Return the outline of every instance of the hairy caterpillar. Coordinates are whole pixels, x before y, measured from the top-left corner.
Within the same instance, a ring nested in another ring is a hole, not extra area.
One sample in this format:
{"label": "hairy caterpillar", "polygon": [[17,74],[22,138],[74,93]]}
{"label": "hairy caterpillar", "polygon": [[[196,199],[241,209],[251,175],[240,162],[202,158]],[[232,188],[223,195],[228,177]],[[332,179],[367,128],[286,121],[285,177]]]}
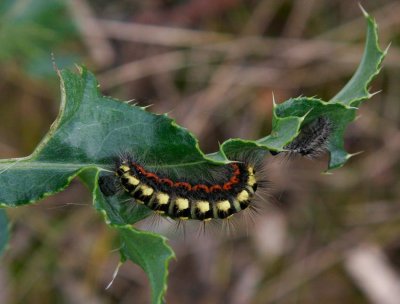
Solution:
{"label": "hairy caterpillar", "polygon": [[113,176],[104,176],[99,179],[99,186],[105,196],[114,195],[120,188],[132,197],[136,203],[144,205],[161,215],[180,220],[198,220],[206,222],[212,219],[222,219],[229,218],[235,214],[252,206],[256,193],[265,183],[256,172],[260,169],[262,159],[254,155],[243,157],[242,160],[225,165],[215,166],[207,180],[194,177],[173,179],[166,174],[149,170],[130,155],[126,155],[117,159]]}
{"label": "hairy caterpillar", "polygon": [[[298,154],[311,158],[317,157],[326,150],[329,140],[334,128],[333,123],[326,117],[320,117],[302,127],[298,136],[290,143],[283,148],[287,151],[283,153]],[[272,152],[271,150],[271,154],[275,155],[281,152]]]}

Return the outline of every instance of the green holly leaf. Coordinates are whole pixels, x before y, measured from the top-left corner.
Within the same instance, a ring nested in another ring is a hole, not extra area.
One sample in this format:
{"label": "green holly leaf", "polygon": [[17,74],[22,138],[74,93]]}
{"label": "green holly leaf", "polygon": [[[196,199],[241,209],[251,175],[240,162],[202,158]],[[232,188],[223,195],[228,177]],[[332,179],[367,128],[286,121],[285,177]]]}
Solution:
{"label": "green holly leaf", "polygon": [[331,103],[336,102],[351,106],[357,107],[363,101],[372,97],[374,95],[369,92],[368,87],[373,78],[380,72],[382,62],[387,53],[388,48],[384,51],[381,50],[378,43],[377,25],[373,18],[361,7],[363,13],[367,22],[367,32],[364,52],[359,66],[353,76],[343,89],[330,100]]}
{"label": "green holly leaf", "polygon": [[237,139],[230,139],[223,143],[218,152],[206,155],[200,149],[196,138],[185,129],[179,126],[165,114],[158,115],[149,112],[144,109],[100,94],[95,76],[84,68],[80,68],[78,74],[64,69],[60,73],[62,99],[59,115],[42,141],[31,155],[25,158],[0,160],[0,206],[5,207],[16,207],[32,203],[63,190],[77,176],[85,183],[93,195],[94,206],[104,217],[106,223],[119,232],[121,239],[121,261],[128,259],[140,265],[148,275],[152,289],[152,303],[161,303],[166,287],[168,263],[174,255],[162,236],[134,229],[131,225],[151,213],[145,206],[137,207],[118,196],[105,197],[99,189],[98,182],[100,175],[107,174],[113,170],[114,158],[125,151],[144,159],[148,168],[172,168],[177,175],[188,176],[194,172],[205,173],[216,166],[229,162],[231,155],[245,151],[266,153],[268,151],[284,151],[286,146],[299,134],[302,126],[322,116],[328,117],[335,127],[329,143],[330,160],[329,168],[335,168],[343,165],[350,155],[343,149],[343,134],[347,126],[355,117],[356,107],[360,101],[371,96],[363,91],[378,72],[385,53],[379,50],[377,43],[376,26],[371,18],[367,17],[368,26],[366,50],[358,71],[345,88],[332,101],[327,102],[314,98],[294,98],[275,106],[271,134],[256,141]]}
{"label": "green holly leaf", "polygon": [[174,253],[166,243],[166,239],[156,234],[147,232],[141,232],[128,226],[126,227],[118,227],[122,242],[121,253],[122,261],[128,260],[128,259],[139,265],[147,274],[153,290],[160,291],[152,293],[152,303],[163,303],[163,294],[165,293],[167,286],[166,282],[168,273],[168,264],[170,260],[175,257]]}
{"label": "green holly leaf", "polygon": [[329,139],[328,149],[330,157],[328,170],[340,167],[351,157],[358,153],[350,154],[344,150],[344,134],[347,127],[355,118],[357,109],[361,102],[370,98],[374,95],[368,91],[368,87],[372,80],[380,71],[383,60],[387,53],[387,48],[384,52],[379,47],[378,42],[377,25],[372,17],[362,10],[367,22],[367,31],[365,49],[359,66],[351,79],[339,93],[328,102],[319,99],[303,97],[290,99],[278,105],[274,105],[273,129],[270,135],[256,141],[247,141],[240,139],[232,139],[228,140],[221,145],[221,152],[210,155],[215,159],[222,159],[226,153],[234,153],[246,149],[267,149],[275,151],[283,151],[285,146],[293,140],[298,135],[302,125],[306,125],[317,118],[323,116],[329,118],[334,127],[333,132]]}

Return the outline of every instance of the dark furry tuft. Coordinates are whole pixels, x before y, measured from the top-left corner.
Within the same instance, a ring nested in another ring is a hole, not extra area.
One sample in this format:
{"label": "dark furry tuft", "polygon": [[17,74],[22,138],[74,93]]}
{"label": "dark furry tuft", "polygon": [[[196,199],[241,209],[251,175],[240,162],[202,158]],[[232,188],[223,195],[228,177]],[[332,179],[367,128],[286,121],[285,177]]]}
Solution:
{"label": "dark furry tuft", "polygon": [[289,153],[293,153],[300,154],[307,157],[314,158],[318,156],[326,150],[329,140],[333,130],[333,124],[328,118],[324,117],[320,117],[308,124],[303,127],[302,128],[299,134],[291,143],[284,147]]}
{"label": "dark furry tuft", "polygon": [[107,197],[112,196],[118,193],[120,189],[117,177],[114,175],[106,174],[99,176],[99,181],[98,181],[101,192]]}

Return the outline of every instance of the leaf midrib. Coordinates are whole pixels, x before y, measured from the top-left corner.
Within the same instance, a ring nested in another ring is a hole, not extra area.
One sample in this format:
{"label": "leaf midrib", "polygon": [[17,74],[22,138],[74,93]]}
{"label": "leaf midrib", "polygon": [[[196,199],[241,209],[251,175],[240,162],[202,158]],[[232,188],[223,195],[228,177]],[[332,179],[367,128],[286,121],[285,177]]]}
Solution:
{"label": "leaf midrib", "polygon": [[46,169],[53,170],[58,170],[65,171],[66,169],[73,170],[77,170],[81,169],[85,167],[93,167],[100,168],[105,166],[103,164],[85,163],[62,163],[58,162],[40,161],[31,160],[27,159],[25,159],[18,161],[0,162],[0,174],[5,171],[12,169],[13,170],[27,170],[25,169],[40,170]]}
{"label": "leaf midrib", "polygon": [[[28,169],[37,170],[41,170],[45,169],[65,171],[66,169],[73,170],[79,170],[83,168],[89,168],[89,167],[106,170],[108,170],[104,168],[109,166],[103,164],[95,163],[73,163],[41,161],[37,161],[30,159],[23,158],[16,160],[0,161],[0,174],[6,171],[11,169],[16,170],[24,170]],[[179,167],[192,166],[206,163],[208,162],[205,160],[187,163],[186,163],[159,165],[147,165],[148,168],[174,168]]]}

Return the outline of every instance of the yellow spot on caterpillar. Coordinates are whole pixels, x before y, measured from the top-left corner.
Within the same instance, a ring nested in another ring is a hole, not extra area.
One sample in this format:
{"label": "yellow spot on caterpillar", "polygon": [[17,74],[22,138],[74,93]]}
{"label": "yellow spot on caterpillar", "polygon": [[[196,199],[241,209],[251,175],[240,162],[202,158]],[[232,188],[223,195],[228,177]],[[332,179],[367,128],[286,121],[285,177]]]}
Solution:
{"label": "yellow spot on caterpillar", "polygon": [[234,214],[232,214],[228,216],[225,218],[228,219],[232,218]]}
{"label": "yellow spot on caterpillar", "polygon": [[188,217],[179,217],[180,220],[187,220],[190,218]]}
{"label": "yellow spot on caterpillar", "polygon": [[247,184],[250,186],[253,186],[256,182],[256,177],[255,179],[254,175],[250,175],[248,178]]}
{"label": "yellow spot on caterpillar", "polygon": [[124,174],[124,178],[125,176],[128,180],[128,182],[127,183],[134,186],[136,186],[141,182],[138,179],[128,174]]}
{"label": "yellow spot on caterpillar", "polygon": [[241,202],[247,201],[249,198],[249,193],[245,190],[243,190],[238,194],[237,199],[240,203]]}
{"label": "yellow spot on caterpillar", "polygon": [[197,209],[202,213],[205,213],[210,210],[210,206],[209,202],[205,201],[198,201],[196,205]]}
{"label": "yellow spot on caterpillar", "polygon": [[165,214],[165,211],[161,210],[156,210],[154,211],[158,214]]}
{"label": "yellow spot on caterpillar", "polygon": [[136,198],[135,202],[139,204],[144,205],[144,202],[140,200],[137,200]]}
{"label": "yellow spot on caterpillar", "polygon": [[255,192],[252,187],[252,186],[247,185],[246,187],[247,191],[251,194],[249,195],[253,195]]}
{"label": "yellow spot on caterpillar", "polygon": [[150,196],[152,195],[154,191],[153,188],[150,187],[146,185],[142,185],[140,188],[140,189],[142,193],[142,195],[146,196]]}
{"label": "yellow spot on caterpillar", "polygon": [[251,166],[249,166],[248,169],[248,171],[250,175],[254,175],[254,168]]}
{"label": "yellow spot on caterpillar", "polygon": [[177,198],[175,202],[176,207],[177,205],[178,210],[184,210],[188,208],[189,208],[189,203],[188,199],[181,198]]}
{"label": "yellow spot on caterpillar", "polygon": [[216,204],[218,210],[225,212],[227,212],[230,208],[231,206],[229,201],[227,200],[223,200],[225,201],[221,201]]}
{"label": "yellow spot on caterpillar", "polygon": [[125,165],[122,165],[119,167],[124,173],[129,172],[130,169],[129,166]]}
{"label": "yellow spot on caterpillar", "polygon": [[168,204],[169,199],[169,195],[168,195],[164,193],[161,192],[157,194],[157,198],[158,204],[163,205]]}
{"label": "yellow spot on caterpillar", "polygon": [[207,218],[202,221],[205,222],[211,221],[211,218]]}

